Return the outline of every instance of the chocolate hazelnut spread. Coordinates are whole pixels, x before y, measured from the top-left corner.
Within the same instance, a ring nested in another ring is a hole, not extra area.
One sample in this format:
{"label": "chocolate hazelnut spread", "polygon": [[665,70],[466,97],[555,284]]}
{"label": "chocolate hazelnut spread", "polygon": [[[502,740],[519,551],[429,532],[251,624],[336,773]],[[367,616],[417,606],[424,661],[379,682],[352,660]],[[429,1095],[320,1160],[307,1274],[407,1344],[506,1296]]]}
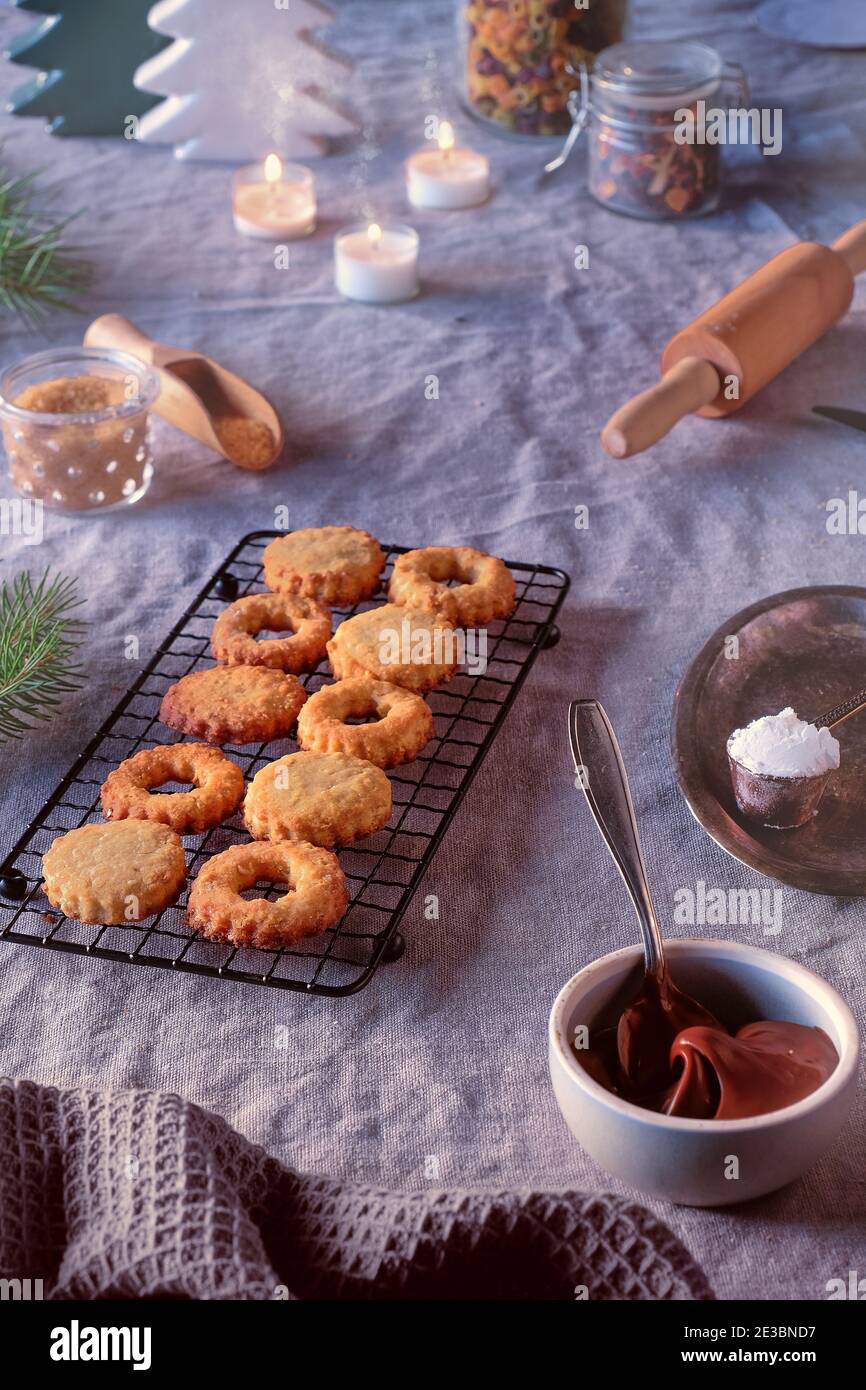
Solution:
{"label": "chocolate hazelnut spread", "polygon": [[780,1021],[755,1021],[733,1032],[705,1009],[676,988],[668,976],[648,976],[636,999],[623,1012],[616,1027],[602,1029],[595,1035],[588,1049],[575,1048],[575,1055],[592,1078],[609,1091],[644,1108],[674,1116],[702,1119],[736,1119],[766,1114],[792,1104],[811,1094],[832,1074],[839,1060],[835,1047],[823,1029]]}

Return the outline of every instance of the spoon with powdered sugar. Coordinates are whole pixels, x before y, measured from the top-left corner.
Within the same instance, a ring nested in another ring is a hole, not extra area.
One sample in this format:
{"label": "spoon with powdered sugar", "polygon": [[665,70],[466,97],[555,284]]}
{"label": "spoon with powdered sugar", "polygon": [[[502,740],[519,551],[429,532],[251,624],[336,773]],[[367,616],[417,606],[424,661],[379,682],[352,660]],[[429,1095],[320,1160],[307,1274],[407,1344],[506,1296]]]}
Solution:
{"label": "spoon with powdered sugar", "polygon": [[793,829],[808,823],[816,813],[831,776],[840,766],[840,746],[830,731],[866,706],[866,689],[862,689],[810,723],[797,717],[790,706],[776,714],[763,716],[732,733],[727,742],[727,754],[736,803],[743,815],[772,829]]}

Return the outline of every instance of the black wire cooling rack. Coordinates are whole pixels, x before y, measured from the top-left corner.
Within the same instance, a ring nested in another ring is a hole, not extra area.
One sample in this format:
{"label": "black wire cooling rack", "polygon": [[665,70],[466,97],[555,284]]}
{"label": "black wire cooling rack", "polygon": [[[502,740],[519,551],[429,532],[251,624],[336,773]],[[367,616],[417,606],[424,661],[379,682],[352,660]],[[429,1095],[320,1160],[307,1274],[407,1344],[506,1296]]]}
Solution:
{"label": "black wire cooling rack", "polygon": [[[185,674],[212,664],[209,641],[213,621],[228,600],[263,589],[261,551],[278,532],[256,532],[245,537],[217,570],[51,796],[0,868],[0,940],[321,995],[348,995],[366,986],[380,962],[399,958],[405,945],[398,929],[412,897],[473,778],[540,650],[559,640],[555,620],[569,587],[569,576],[553,568],[508,562],[517,584],[517,605],[510,619],[490,625],[485,670],[461,670],[449,684],[427,696],[434,714],[435,736],[415,762],[392,771],[393,811],[388,826],[338,854],[350,888],[350,902],[342,921],[330,931],[278,950],[243,948],[207,941],[191,932],[186,923],[184,894],[175,905],[147,921],[119,926],[89,926],[67,918],[51,907],[41,889],[41,857],[58,834],[100,819],[99,791],[109,771],[139,749],[180,740],[158,720],[160,702],[168,686]],[[249,838],[238,815],[216,829],[184,838],[191,879],[204,859]],[[225,748],[250,779],[265,764],[295,749],[293,740],[281,739],[263,745]],[[325,664],[303,679],[311,693],[331,678]],[[375,600],[335,612],[335,621],[376,604]],[[407,548],[387,548],[386,587],[394,556]],[[259,885],[259,896],[278,897],[279,887]]]}

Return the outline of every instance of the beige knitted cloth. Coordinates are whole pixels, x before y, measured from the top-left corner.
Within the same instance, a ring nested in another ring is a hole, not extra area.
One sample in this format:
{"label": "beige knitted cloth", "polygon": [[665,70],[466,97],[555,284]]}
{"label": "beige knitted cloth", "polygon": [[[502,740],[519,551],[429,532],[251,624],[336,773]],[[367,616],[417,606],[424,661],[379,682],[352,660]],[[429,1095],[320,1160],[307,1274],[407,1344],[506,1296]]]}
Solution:
{"label": "beige knitted cloth", "polygon": [[172,1095],[141,1092],[60,1091],[24,1081],[0,1081],[0,1278],[42,1280],[45,1297],[64,1299],[173,1297],[194,1299],[353,1298],[480,1298],[707,1299],[713,1296],[703,1275],[678,1240],[645,1210],[620,1198],[569,1192],[387,1192],[294,1173],[234,1132],[224,1121]]}

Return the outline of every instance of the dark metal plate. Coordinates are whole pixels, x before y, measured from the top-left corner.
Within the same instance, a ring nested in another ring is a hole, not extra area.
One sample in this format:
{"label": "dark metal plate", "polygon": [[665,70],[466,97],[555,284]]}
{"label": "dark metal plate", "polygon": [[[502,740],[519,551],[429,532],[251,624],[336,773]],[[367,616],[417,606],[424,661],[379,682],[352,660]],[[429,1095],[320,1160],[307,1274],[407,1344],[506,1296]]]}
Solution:
{"label": "dark metal plate", "polygon": [[732,856],[771,878],[810,891],[839,895],[866,895],[866,712],[850,719],[837,730],[842,752],[842,766],[829,785],[816,816],[806,827],[784,831],[755,826],[742,818],[734,802],[726,756],[726,740],[732,731],[757,717],[790,705],[803,718],[812,719],[866,684],[866,589],[852,586],[824,586],[794,590],[767,598],[732,617],[714,633],[687,670],[675,697],[671,746],[679,783],[692,814],[715,841]]}

